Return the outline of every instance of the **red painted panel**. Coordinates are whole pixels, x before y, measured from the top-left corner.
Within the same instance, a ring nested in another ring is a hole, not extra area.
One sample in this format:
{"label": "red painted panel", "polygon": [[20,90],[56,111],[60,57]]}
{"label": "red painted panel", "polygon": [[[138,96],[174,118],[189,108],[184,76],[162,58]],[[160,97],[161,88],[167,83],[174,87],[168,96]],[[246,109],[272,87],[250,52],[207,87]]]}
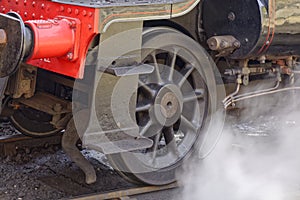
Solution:
{"label": "red painted panel", "polygon": [[[66,33],[56,30],[40,31],[42,37],[39,37],[44,45],[39,45],[37,51],[44,52],[39,56],[52,56],[43,58],[36,59],[34,58],[26,62],[44,69],[76,78],[83,78],[84,65],[87,49],[90,42],[98,32],[99,11],[97,9],[56,3],[46,0],[1,0],[0,10],[2,13],[6,13],[10,11],[14,11],[20,14],[25,23],[29,20],[56,20],[66,19],[74,23],[74,36],[75,40],[71,50],[72,56],[68,50],[65,55],[56,57],[51,57],[55,55],[55,51],[61,50],[59,46],[55,47],[45,43],[47,38],[51,37],[53,39],[58,38],[61,42],[65,39],[68,40],[69,38]],[[34,23],[38,21],[32,22],[27,23]]]}

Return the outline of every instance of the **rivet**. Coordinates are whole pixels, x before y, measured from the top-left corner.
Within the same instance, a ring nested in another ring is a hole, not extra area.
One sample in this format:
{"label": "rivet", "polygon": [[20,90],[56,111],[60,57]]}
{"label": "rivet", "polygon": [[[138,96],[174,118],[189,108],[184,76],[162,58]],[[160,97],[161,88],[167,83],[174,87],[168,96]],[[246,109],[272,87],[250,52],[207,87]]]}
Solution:
{"label": "rivet", "polygon": [[24,0],[24,5],[28,4],[27,3],[27,2],[28,1]]}
{"label": "rivet", "polygon": [[3,13],[6,9],[4,8],[2,8]]}
{"label": "rivet", "polygon": [[67,57],[70,61],[71,60],[73,59],[73,53],[69,52],[67,55]]}
{"label": "rivet", "polygon": [[75,14],[78,15],[79,14],[79,10],[77,9],[75,9]]}
{"label": "rivet", "polygon": [[18,2],[20,1],[16,0],[16,4],[20,3]]}
{"label": "rivet", "polygon": [[87,14],[86,10],[83,10],[82,12],[83,16],[86,16]]}
{"label": "rivet", "polygon": [[60,11],[64,12],[62,11],[64,11],[64,7],[62,6],[60,6]]}
{"label": "rivet", "polygon": [[35,13],[33,13],[32,16],[32,18],[35,18]]}
{"label": "rivet", "polygon": [[41,4],[41,8],[44,9],[45,5],[43,4]]}
{"label": "rivet", "polygon": [[24,16],[27,17],[27,12],[24,12]]}
{"label": "rivet", "polygon": [[40,18],[43,19],[43,15],[41,15]]}
{"label": "rivet", "polygon": [[89,13],[90,18],[93,14],[92,12],[89,12]]}
{"label": "rivet", "polygon": [[33,0],[32,5],[34,8],[36,3],[34,1]]}
{"label": "rivet", "polygon": [[92,29],[92,27],[89,23],[88,25],[88,29]]}
{"label": "rivet", "polygon": [[71,13],[72,11],[71,7],[70,9],[69,7],[67,10],[68,13]]}

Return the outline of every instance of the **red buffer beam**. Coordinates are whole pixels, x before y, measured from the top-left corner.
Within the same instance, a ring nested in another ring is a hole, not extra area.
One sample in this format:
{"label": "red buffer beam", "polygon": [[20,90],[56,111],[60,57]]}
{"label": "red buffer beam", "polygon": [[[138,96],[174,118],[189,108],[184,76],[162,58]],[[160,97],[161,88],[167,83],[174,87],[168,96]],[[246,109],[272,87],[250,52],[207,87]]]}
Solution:
{"label": "red buffer beam", "polygon": [[2,0],[0,3],[0,12],[5,14],[9,12],[15,12],[19,14],[26,27],[30,29],[32,42],[30,51],[25,59],[27,63],[50,71],[76,78],[82,78],[83,76],[85,60],[89,44],[98,33],[99,13],[99,9],[83,7],[81,6],[68,5],[57,3],[46,0]]}

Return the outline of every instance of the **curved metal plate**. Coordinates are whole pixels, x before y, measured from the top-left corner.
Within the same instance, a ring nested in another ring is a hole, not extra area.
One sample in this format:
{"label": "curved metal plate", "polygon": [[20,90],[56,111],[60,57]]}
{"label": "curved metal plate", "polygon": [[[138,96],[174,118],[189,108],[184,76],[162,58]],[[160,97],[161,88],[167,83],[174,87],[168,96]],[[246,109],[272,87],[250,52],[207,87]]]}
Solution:
{"label": "curved metal plate", "polygon": [[2,14],[0,12],[0,29],[4,30],[6,34],[6,42],[1,50],[0,55],[0,78],[8,76],[14,73],[15,71],[18,67],[21,62],[23,57],[24,35],[23,30],[24,32],[24,25],[22,21],[18,19],[8,15]]}

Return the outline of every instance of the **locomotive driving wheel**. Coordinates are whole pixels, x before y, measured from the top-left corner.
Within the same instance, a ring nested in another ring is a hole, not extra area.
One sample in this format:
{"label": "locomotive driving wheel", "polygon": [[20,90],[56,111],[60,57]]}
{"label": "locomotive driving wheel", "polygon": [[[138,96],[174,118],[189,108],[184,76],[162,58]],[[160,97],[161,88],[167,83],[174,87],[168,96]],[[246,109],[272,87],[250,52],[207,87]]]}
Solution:
{"label": "locomotive driving wheel", "polygon": [[131,181],[138,183],[143,183],[155,185],[161,185],[170,183],[176,180],[175,173],[176,169],[181,166],[184,160],[190,157],[193,150],[201,140],[203,131],[208,121],[208,116],[214,105],[209,101],[216,96],[215,89],[216,85],[212,68],[214,64],[209,58],[204,49],[196,42],[187,36],[175,30],[166,28],[153,28],[145,31],[143,35],[143,41],[142,56],[143,62],[154,66],[155,70],[150,74],[144,75],[140,75],[136,109],[136,121],[139,126],[140,135],[149,138],[153,140],[153,146],[140,151],[121,153],[108,156],[113,167],[118,170],[120,174]]}

